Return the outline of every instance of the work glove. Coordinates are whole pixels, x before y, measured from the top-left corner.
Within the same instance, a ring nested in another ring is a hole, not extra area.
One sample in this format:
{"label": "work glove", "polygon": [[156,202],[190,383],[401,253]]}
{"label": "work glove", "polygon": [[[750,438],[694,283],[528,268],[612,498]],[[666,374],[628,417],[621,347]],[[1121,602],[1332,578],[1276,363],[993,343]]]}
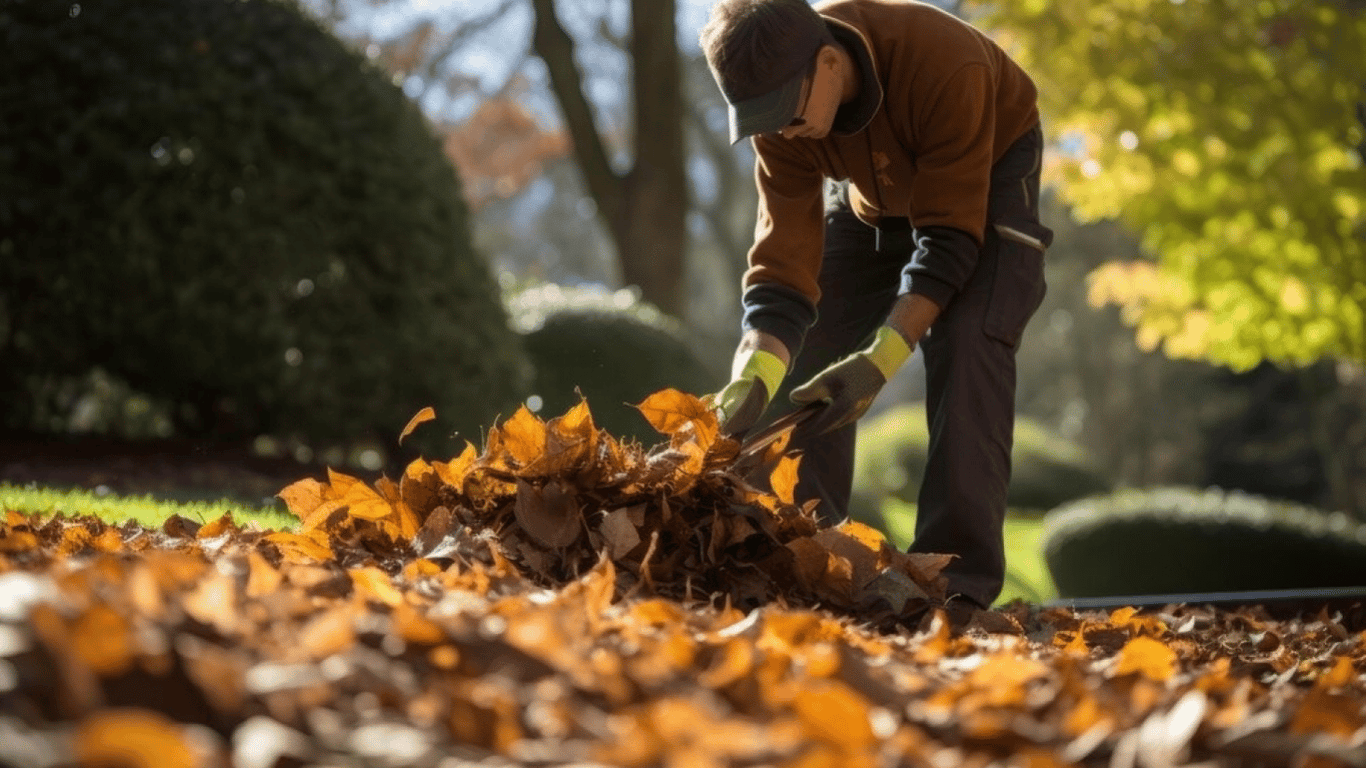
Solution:
{"label": "work glove", "polygon": [[805,404],[823,400],[827,405],[801,427],[801,431],[815,435],[824,434],[854,422],[864,415],[883,386],[910,356],[913,348],[897,330],[885,325],[880,327],[872,343],[866,348],[835,362],[804,384],[791,392],[790,398],[794,403]]}
{"label": "work glove", "polygon": [[752,350],[743,361],[737,374],[723,389],[711,398],[719,419],[722,433],[734,436],[742,435],[754,426],[768,405],[787,372],[786,366],[778,356],[762,350]]}

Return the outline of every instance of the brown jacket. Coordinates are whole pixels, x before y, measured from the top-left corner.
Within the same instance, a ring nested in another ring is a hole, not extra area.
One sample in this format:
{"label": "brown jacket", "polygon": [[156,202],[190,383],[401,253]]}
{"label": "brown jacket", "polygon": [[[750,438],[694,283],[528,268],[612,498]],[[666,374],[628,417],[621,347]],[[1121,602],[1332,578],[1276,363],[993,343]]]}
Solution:
{"label": "brown jacket", "polygon": [[[991,167],[1014,141],[1038,123],[1035,86],[1029,76],[982,32],[934,6],[912,0],[828,0],[816,6],[863,72],[861,95],[842,106],[830,135],[823,139],[785,139],[773,133],[755,136],[756,178],[760,199],[756,233],[744,282],[748,298],[754,288],[780,288],[816,303],[823,236],[823,179],[850,180],[850,204],[861,219],[872,225],[884,217],[905,217],[922,233],[945,227],[967,234],[980,248],[985,228]],[[940,248],[959,251],[972,248],[963,237],[946,237]],[[947,295],[942,286],[926,293],[943,305]],[[944,258],[977,258],[974,253],[940,255]]]}

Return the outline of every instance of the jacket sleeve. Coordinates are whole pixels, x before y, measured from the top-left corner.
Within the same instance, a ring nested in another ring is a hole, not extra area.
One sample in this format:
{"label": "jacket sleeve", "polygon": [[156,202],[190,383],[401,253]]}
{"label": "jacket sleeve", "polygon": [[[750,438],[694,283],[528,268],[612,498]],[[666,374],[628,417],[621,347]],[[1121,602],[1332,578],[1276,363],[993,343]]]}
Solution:
{"label": "jacket sleeve", "polygon": [[815,321],[820,292],[818,281],[822,255],[824,228],[823,176],[813,161],[801,151],[800,142],[761,135],[754,138],[756,154],[756,183],[759,199],[754,243],[748,254],[748,268],[744,277],[743,328],[767,332],[782,341],[794,357],[798,353],[807,331]]}

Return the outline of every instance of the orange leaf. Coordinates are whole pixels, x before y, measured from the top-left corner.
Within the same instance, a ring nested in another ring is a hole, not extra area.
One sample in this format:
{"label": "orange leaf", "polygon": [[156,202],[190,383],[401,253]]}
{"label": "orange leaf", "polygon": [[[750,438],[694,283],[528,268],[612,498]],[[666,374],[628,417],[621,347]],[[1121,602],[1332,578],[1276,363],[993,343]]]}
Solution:
{"label": "orange leaf", "polygon": [[877,739],[870,722],[868,701],[844,684],[837,681],[811,682],[805,684],[792,703],[793,709],[812,735],[824,742],[838,747],[847,754],[859,754],[868,749]]}
{"label": "orange leaf", "polygon": [[438,474],[430,464],[420,459],[409,464],[400,480],[400,498],[418,518],[424,520],[438,504],[438,490],[441,484],[441,480]]}
{"label": "orange leaf", "polygon": [[198,539],[209,539],[218,537],[236,530],[237,526],[233,520],[230,512],[226,512],[220,517],[201,527],[197,535]]}
{"label": "orange leaf", "polygon": [[1048,677],[1051,673],[1051,667],[1043,662],[1022,657],[1012,653],[1000,653],[989,656],[965,678],[966,684],[981,692],[981,703],[997,707],[1017,707],[1023,705],[1028,695],[1028,686],[1032,681]]}
{"label": "orange leaf", "polygon": [[328,484],[324,492],[324,499],[344,498],[358,487],[368,489],[365,483],[358,478],[335,471],[329,467],[327,470]]}
{"label": "orange leaf", "polygon": [[478,457],[477,451],[473,445],[467,441],[464,449],[461,455],[447,462],[436,461],[431,464],[441,482],[459,491],[463,489],[464,480],[466,475]]}
{"label": "orange leaf", "polygon": [[371,566],[351,569],[348,573],[357,592],[365,599],[390,606],[400,605],[403,601],[402,593],[395,587],[387,574],[381,569]]}
{"label": "orange leaf", "polygon": [[287,486],[276,495],[284,500],[290,512],[295,515],[298,519],[303,520],[319,506],[323,503],[324,485],[316,479],[306,478]]}
{"label": "orange leaf", "polygon": [[1160,641],[1144,636],[1139,636],[1128,641],[1120,650],[1113,673],[1116,676],[1136,673],[1148,679],[1158,682],[1164,682],[1176,673],[1178,666],[1178,658],[1176,652]]}
{"label": "orange leaf", "polygon": [[790,456],[782,456],[779,460],[770,477],[770,485],[775,495],[784,503],[790,505],[795,504],[795,490],[798,480],[798,469],[801,458]]}
{"label": "orange leaf", "polygon": [[37,550],[39,546],[38,539],[32,532],[10,530],[0,532],[0,553],[8,553],[15,554]]}
{"label": "orange leaf", "polygon": [[436,645],[446,640],[446,634],[442,627],[419,612],[417,608],[406,603],[400,603],[395,606],[391,616],[394,627],[394,632],[408,642],[417,643],[425,645]]}
{"label": "orange leaf", "polygon": [[315,529],[301,534],[278,532],[265,536],[264,540],[276,544],[287,561],[297,563],[307,559],[323,562],[333,559],[334,555],[325,535]]}
{"label": "orange leaf", "polygon": [[1316,686],[1301,700],[1289,725],[1289,732],[1295,734],[1329,734],[1343,740],[1349,739],[1361,729],[1366,722],[1361,713],[1361,697],[1353,691],[1347,694],[1330,693],[1326,688]]}
{"label": "orange leaf", "polygon": [[635,406],[653,427],[662,434],[671,435],[690,422],[710,426],[712,435],[719,429],[715,413],[701,399],[675,389],[669,388],[652,394],[639,404]]}
{"label": "orange leaf", "polygon": [[248,554],[248,577],[245,592],[247,597],[255,598],[270,594],[278,589],[283,578],[279,571],[274,568],[259,552],[253,551]]}
{"label": "orange leaf", "polygon": [[106,676],[118,676],[130,668],[136,654],[135,641],[132,629],[126,619],[118,612],[104,604],[96,604],[78,618],[70,628],[73,652],[96,673]]}
{"label": "orange leaf", "polygon": [[514,461],[520,466],[524,467],[543,455],[546,449],[547,426],[524,405],[502,426],[503,446]]}
{"label": "orange leaf", "polygon": [[313,618],[299,631],[297,636],[298,646],[311,658],[320,659],[351,648],[356,641],[352,612],[344,607],[339,607],[324,611]]}
{"label": "orange leaf", "polygon": [[194,768],[198,763],[195,751],[177,724],[159,713],[141,709],[114,709],[96,712],[81,723],[77,729],[73,744],[78,764],[85,765],[118,766],[122,768]]}
{"label": "orange leaf", "polygon": [[428,421],[434,420],[436,416],[433,408],[429,406],[423,408],[411,418],[400,434],[398,440],[399,444],[414,431],[417,426]]}
{"label": "orange leaf", "polygon": [[712,665],[697,677],[698,683],[709,688],[722,688],[750,675],[754,669],[756,652],[752,642],[745,638],[733,638],[726,642],[716,653]]}

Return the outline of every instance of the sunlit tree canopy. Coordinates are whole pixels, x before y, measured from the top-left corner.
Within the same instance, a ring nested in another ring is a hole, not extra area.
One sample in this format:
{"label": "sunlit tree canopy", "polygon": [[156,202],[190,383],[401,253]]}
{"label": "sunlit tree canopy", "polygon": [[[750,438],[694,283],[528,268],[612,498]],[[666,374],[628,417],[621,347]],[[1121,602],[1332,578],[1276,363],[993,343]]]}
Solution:
{"label": "sunlit tree canopy", "polygon": [[1366,360],[1366,54],[1366,1],[1346,0],[1016,0],[972,3],[973,20],[995,32],[1038,82],[1046,129],[1059,145],[1051,176],[1080,218],[1118,218],[1139,232],[1154,262],[1106,264],[1090,276],[1093,304],[1118,303],[1145,348],[1162,347],[1169,356],[1203,358],[1244,370],[1263,360],[1300,365],[1328,355]]}

